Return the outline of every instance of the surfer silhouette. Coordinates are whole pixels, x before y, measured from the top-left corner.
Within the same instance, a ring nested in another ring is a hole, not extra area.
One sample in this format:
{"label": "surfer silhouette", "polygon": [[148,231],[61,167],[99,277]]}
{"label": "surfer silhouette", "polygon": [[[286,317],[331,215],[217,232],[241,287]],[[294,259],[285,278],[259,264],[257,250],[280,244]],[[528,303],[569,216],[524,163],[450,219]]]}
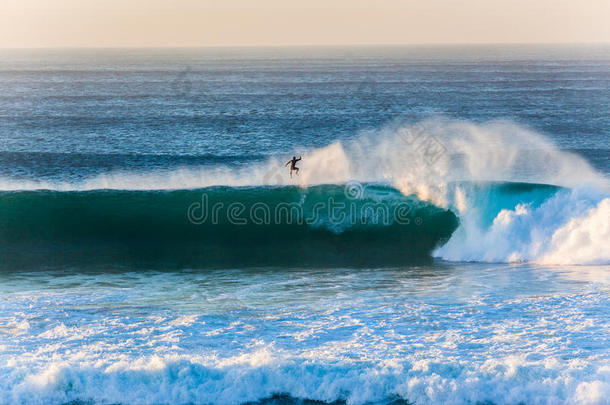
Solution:
{"label": "surfer silhouette", "polygon": [[295,171],[296,171],[297,176],[299,172],[299,168],[297,167],[296,166],[296,162],[300,161],[302,159],[301,155],[297,160],[296,156],[292,156],[294,157],[286,163],[285,166],[288,166],[290,163],[290,178],[292,178],[292,172]]}

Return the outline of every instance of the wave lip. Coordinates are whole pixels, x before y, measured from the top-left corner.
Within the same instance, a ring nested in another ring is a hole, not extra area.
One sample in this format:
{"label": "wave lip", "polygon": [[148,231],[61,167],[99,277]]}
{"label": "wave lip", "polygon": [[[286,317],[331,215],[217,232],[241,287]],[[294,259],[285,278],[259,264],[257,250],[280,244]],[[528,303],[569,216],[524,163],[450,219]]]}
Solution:
{"label": "wave lip", "polygon": [[277,358],[267,350],[242,355],[243,360],[228,360],[226,365],[212,365],[211,360],[195,356],[181,356],[140,358],[132,362],[118,361],[104,366],[53,364],[37,374],[30,374],[19,384],[12,385],[16,381],[6,381],[0,385],[6,396],[0,402],[8,404],[10,398],[19,402],[47,404],[78,403],[128,403],[139,404],[158,403],[239,404],[371,404],[396,405],[400,404],[537,403],[572,403],[602,405],[610,389],[610,382],[606,379],[607,367],[593,367],[585,377],[579,361],[571,361],[567,366],[556,360],[529,360],[523,355],[506,356],[471,365],[466,359],[460,363],[448,364],[427,359],[418,361],[387,360],[381,364],[335,365],[313,361],[309,363]]}
{"label": "wave lip", "polygon": [[549,265],[579,264],[584,265],[610,264],[610,252],[606,247],[610,238],[610,200],[605,193],[589,188],[566,189],[554,186],[516,183],[505,183],[497,185],[478,185],[465,184],[457,185],[454,190],[455,200],[454,205],[460,219],[460,225],[447,244],[436,249],[432,255],[451,261],[494,262],[532,262]]}

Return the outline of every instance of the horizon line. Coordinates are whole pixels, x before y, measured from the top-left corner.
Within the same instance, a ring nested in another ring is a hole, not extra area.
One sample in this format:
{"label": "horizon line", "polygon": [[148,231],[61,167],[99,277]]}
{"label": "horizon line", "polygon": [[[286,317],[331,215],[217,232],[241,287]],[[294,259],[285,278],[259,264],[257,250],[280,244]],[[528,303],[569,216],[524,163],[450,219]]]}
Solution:
{"label": "horizon line", "polygon": [[102,46],[66,46],[62,45],[52,46],[12,47],[0,47],[0,51],[9,50],[63,50],[128,49],[238,49],[247,48],[258,49],[265,48],[269,49],[304,48],[345,48],[368,47],[463,47],[470,46],[474,47],[483,46],[575,46],[610,45],[610,41],[588,41],[586,42],[489,42],[465,43],[445,43],[441,42],[435,43],[370,43],[348,44],[289,44],[267,45],[165,45],[158,46],[152,45],[138,45],[122,46],[118,45]]}

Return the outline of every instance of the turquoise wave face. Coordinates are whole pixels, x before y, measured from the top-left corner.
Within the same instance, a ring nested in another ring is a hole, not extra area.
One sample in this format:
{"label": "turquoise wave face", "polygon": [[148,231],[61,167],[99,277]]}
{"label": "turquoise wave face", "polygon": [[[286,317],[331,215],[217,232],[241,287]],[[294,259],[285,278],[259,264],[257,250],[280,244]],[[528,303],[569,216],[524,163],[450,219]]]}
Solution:
{"label": "turquoise wave face", "polygon": [[462,188],[472,200],[473,208],[470,213],[482,228],[490,226],[501,210],[513,210],[518,204],[526,204],[532,207],[537,207],[560,190],[563,190],[559,186],[543,184],[516,182],[482,182],[476,183],[471,182],[463,183],[454,183],[453,186],[463,187]]}
{"label": "turquoise wave face", "polygon": [[[171,267],[215,268],[282,265],[315,266],[345,266],[398,265],[431,260],[431,253],[450,239],[460,222],[453,210],[440,208],[411,196],[405,196],[392,187],[374,184],[349,183],[345,185],[323,185],[306,188],[292,187],[215,187],[195,190],[149,191],[98,190],[94,191],[25,191],[0,193],[0,242],[3,250],[0,265],[4,269],[118,264],[145,267]],[[560,190],[557,186],[520,183],[465,183],[457,185],[466,190],[476,205],[468,211],[469,221],[475,220],[479,229],[486,229],[502,209],[512,209],[520,203],[536,207]]]}
{"label": "turquoise wave face", "polygon": [[217,187],[195,190],[159,191],[130,191],[102,190],[82,192],[30,191],[0,193],[0,242],[4,249],[1,266],[5,268],[46,266],[124,264],[145,266],[216,267],[275,265],[322,265],[327,266],[396,264],[429,260],[431,251],[449,238],[458,225],[458,219],[452,212],[404,195],[391,187],[355,183],[344,186],[325,185],[306,188],[290,187],[253,187],[241,188]]}

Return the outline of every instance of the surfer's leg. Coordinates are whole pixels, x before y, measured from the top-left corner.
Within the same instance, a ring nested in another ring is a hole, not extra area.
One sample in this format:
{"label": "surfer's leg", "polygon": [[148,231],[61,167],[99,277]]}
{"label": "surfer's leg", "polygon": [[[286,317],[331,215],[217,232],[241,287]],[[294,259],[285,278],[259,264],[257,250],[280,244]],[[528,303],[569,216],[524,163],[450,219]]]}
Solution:
{"label": "surfer's leg", "polygon": [[294,170],[295,170],[297,175],[299,174],[299,168],[295,167]]}

